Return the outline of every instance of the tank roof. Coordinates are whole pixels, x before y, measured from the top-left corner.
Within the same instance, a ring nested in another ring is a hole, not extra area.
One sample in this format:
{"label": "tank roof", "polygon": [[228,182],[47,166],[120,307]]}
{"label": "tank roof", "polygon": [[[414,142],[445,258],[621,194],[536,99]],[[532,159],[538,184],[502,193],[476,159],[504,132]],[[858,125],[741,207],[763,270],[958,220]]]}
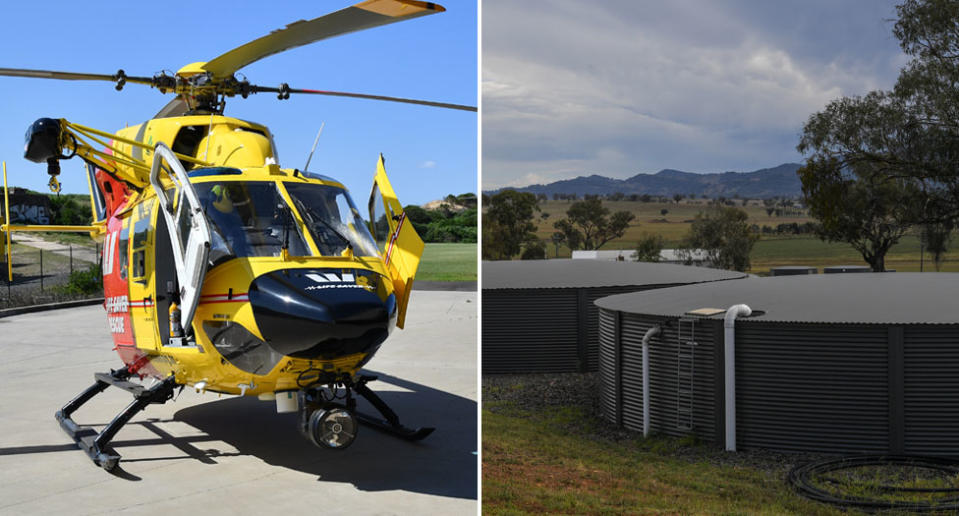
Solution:
{"label": "tank roof", "polygon": [[503,261],[482,261],[482,290],[509,289],[581,288],[643,285],[664,285],[689,284],[741,278],[749,276],[744,273],[699,267],[645,262],[627,262],[580,259],[557,259],[551,260]]}
{"label": "tank roof", "polygon": [[[681,316],[692,310],[707,308],[725,309],[741,303],[764,313],[748,317],[745,321],[825,323],[880,324],[959,324],[959,273],[863,273],[858,274],[809,275],[754,278],[738,281],[685,286],[610,296],[595,301],[601,308],[629,313],[668,316]],[[723,318],[722,311],[710,318]]]}

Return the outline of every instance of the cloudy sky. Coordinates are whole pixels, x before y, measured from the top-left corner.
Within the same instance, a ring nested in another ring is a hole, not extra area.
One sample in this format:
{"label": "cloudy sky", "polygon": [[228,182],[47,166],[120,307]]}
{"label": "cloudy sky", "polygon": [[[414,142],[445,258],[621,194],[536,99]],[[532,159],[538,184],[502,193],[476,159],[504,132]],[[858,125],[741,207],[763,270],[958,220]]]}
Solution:
{"label": "cloudy sky", "polygon": [[[43,2],[6,2],[3,7],[4,37],[0,39],[0,67],[114,74],[120,67],[131,75],[150,76],[161,70],[176,70],[191,62],[210,59],[293,21],[317,17],[357,2],[353,0],[292,0],[272,3],[205,0],[203,14],[191,9],[158,7],[155,3],[112,0],[86,4],[81,8],[69,0],[50,0]],[[403,204],[421,204],[453,194],[475,191],[477,180],[477,113],[344,98],[295,95],[282,103],[272,93],[228,100],[226,115],[266,124],[274,135],[282,167],[303,167],[321,124],[326,123],[310,168],[343,181],[359,205],[366,206],[379,153],[383,152],[392,184]],[[287,82],[292,88],[311,88],[399,96],[473,105],[477,102],[477,6],[475,2],[448,2],[446,12],[337,37],[277,54],[243,68],[237,76],[268,87]],[[46,166],[22,159],[26,128],[39,117],[62,118],[109,132],[147,120],[171,99],[150,88],[130,84],[118,93],[110,83],[0,77],[0,160],[7,161],[10,184],[46,192]],[[62,162],[64,193],[86,193],[88,189],[80,159]]]}
{"label": "cloudy sky", "polygon": [[482,1],[483,189],[528,185],[594,173],[619,178],[671,168],[693,172],[748,171],[801,160],[795,149],[804,120],[832,99],[892,86],[906,60],[891,32],[896,2],[891,0],[811,0],[795,1],[677,0],[663,1],[609,0],[586,2],[579,0]]}

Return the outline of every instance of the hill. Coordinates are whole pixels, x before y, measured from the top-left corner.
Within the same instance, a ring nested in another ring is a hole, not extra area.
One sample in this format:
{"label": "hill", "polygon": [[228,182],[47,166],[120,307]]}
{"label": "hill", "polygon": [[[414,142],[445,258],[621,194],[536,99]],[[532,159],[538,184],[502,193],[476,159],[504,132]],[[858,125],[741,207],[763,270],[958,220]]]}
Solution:
{"label": "hill", "polygon": [[[801,184],[796,173],[801,165],[794,163],[786,163],[773,168],[762,169],[750,172],[730,172],[698,174],[669,169],[665,169],[653,174],[639,174],[624,180],[610,178],[598,175],[583,176],[547,184],[537,184],[514,189],[518,191],[551,196],[555,194],[577,194],[581,196],[588,194],[604,196],[618,192],[628,195],[635,194],[645,194],[661,196],[671,196],[675,194],[715,197],[723,196],[728,197],[760,198],[783,197],[793,198],[801,196]],[[500,190],[483,192],[492,195]]]}

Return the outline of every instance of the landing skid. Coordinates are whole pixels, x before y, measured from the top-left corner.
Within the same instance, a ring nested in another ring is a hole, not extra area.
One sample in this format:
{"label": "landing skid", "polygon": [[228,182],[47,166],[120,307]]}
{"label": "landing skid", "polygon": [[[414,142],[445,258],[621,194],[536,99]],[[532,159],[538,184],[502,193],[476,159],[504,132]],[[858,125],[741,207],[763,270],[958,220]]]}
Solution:
{"label": "landing skid", "polygon": [[372,404],[386,420],[380,419],[361,413],[357,412],[357,417],[361,423],[399,438],[410,441],[416,441],[421,440],[430,435],[436,429],[432,427],[424,427],[413,429],[401,425],[398,417],[381,398],[365,385],[370,381],[376,380],[376,376],[363,375],[354,386],[354,390]]}
{"label": "landing skid", "polygon": [[[132,374],[127,368],[118,370],[113,370],[109,373],[98,373],[94,374],[96,382],[56,412],[56,418],[65,432],[74,440],[80,449],[84,450],[94,463],[108,471],[113,470],[122,458],[108,445],[116,434],[131,418],[150,404],[162,404],[173,397],[173,392],[177,384],[172,376],[149,388],[128,381]],[[71,419],[72,413],[95,396],[111,385],[125,390],[134,396],[134,400],[99,433],[91,427],[79,425]]]}

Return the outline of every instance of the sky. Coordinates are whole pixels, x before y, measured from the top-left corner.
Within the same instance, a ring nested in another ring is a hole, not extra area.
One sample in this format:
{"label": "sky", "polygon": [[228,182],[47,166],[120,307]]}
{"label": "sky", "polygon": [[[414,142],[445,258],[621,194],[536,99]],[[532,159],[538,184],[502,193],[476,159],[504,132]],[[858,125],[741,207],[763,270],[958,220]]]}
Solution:
{"label": "sky", "polygon": [[[149,76],[161,70],[176,71],[184,65],[213,58],[294,21],[313,18],[353,5],[349,0],[263,2],[210,0],[201,3],[161,4],[150,2],[14,2],[3,4],[4,34],[0,41],[0,67],[112,74],[122,68],[128,75]],[[366,205],[379,153],[385,155],[388,174],[402,204],[418,204],[477,189],[477,139],[478,117],[477,113],[374,101],[303,95],[279,102],[274,94],[257,94],[248,99],[228,98],[225,115],[265,124],[273,133],[282,167],[303,168],[320,125],[326,123],[309,170],[342,180],[359,205]],[[275,87],[284,82],[295,88],[347,91],[477,105],[477,4],[472,1],[445,2],[448,11],[324,40],[272,56],[240,70],[252,83]],[[0,77],[0,159],[7,161],[9,184],[47,192],[46,164],[35,164],[23,158],[24,132],[39,117],[60,118],[110,132],[148,120],[172,98],[146,86],[128,85],[118,93],[110,82],[52,80]],[[88,193],[81,160],[61,161],[63,193]]]}
{"label": "sky", "polygon": [[526,185],[595,174],[621,179],[668,168],[699,173],[755,170],[803,160],[795,149],[805,120],[835,98],[891,88],[906,59],[892,33],[896,0],[795,0],[770,2],[757,0],[607,0],[587,3],[579,0],[482,1],[483,189]]}

